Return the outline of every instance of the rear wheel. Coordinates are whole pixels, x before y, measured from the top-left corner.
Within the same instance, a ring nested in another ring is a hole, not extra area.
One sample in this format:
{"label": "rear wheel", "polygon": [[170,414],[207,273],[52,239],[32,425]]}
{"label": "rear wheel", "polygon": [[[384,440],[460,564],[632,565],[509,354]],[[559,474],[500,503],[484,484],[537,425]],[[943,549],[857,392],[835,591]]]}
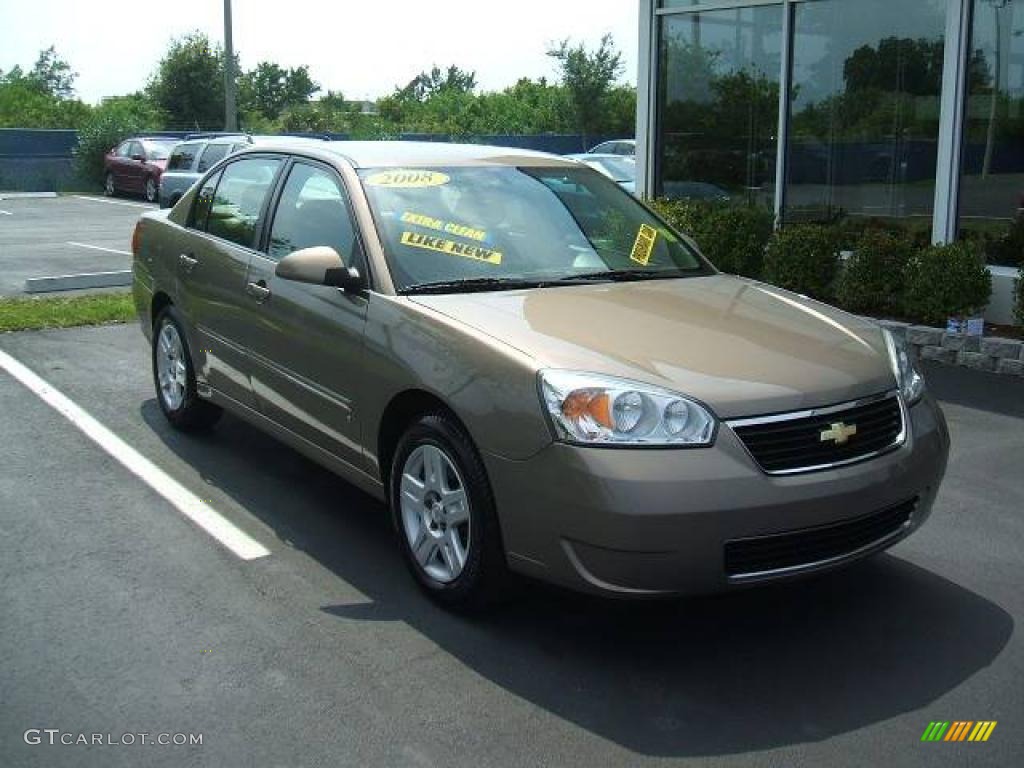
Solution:
{"label": "rear wheel", "polygon": [[113,173],[108,172],[105,176],[104,185],[104,194],[107,196],[115,196],[116,191]]}
{"label": "rear wheel", "polygon": [[410,427],[400,441],[392,463],[390,481],[390,500],[400,547],[410,570],[422,588],[435,600],[449,607],[479,608],[493,601],[505,586],[507,572],[494,501],[484,467],[470,438],[456,421],[443,411],[425,415]]}
{"label": "rear wheel", "polygon": [[159,315],[155,323],[152,348],[152,365],[158,403],[167,420],[176,428],[185,431],[199,431],[208,429],[216,423],[222,412],[220,408],[198,396],[193,365],[183,325],[173,307],[168,305]]}
{"label": "rear wheel", "polygon": [[145,182],[144,191],[145,198],[148,202],[152,203],[157,200],[158,192],[158,186],[156,182],[152,177],[148,177]]}

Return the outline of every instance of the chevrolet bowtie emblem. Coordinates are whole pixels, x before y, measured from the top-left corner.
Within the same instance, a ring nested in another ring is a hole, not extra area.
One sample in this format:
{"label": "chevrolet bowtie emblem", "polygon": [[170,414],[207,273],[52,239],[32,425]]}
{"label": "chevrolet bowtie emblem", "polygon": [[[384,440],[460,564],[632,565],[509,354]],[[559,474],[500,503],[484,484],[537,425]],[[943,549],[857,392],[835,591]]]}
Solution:
{"label": "chevrolet bowtie emblem", "polygon": [[820,434],[820,442],[832,441],[837,445],[845,444],[849,439],[857,433],[857,429],[856,425],[847,425],[841,422],[831,424],[829,429],[823,430]]}

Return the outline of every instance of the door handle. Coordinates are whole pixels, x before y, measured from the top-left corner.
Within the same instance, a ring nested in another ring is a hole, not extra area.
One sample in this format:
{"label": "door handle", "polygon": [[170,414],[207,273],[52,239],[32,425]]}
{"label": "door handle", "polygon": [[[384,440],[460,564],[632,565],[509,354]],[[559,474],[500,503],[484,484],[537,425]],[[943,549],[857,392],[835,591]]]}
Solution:
{"label": "door handle", "polygon": [[262,303],[268,299],[271,295],[271,290],[267,288],[264,279],[257,282],[248,282],[246,288],[246,292],[251,296],[255,298],[258,303]]}
{"label": "door handle", "polygon": [[187,254],[179,254],[179,262],[184,272],[191,273],[198,263],[199,260]]}

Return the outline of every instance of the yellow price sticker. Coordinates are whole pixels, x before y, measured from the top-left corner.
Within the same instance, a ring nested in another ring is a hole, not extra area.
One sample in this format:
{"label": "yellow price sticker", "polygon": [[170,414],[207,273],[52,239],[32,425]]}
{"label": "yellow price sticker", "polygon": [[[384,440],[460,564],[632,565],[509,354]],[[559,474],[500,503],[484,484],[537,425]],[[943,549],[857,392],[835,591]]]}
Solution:
{"label": "yellow price sticker", "polygon": [[630,257],[631,260],[642,265],[647,266],[650,260],[654,247],[658,230],[643,223],[640,227],[633,245]]}
{"label": "yellow price sticker", "polygon": [[393,169],[372,174],[366,177],[366,183],[371,186],[378,187],[406,189],[407,188],[420,188],[444,185],[450,181],[450,177],[446,174],[434,171],[413,169]]}
{"label": "yellow price sticker", "polygon": [[501,265],[502,256],[500,252],[479,246],[456,242],[433,236],[407,231],[403,231],[400,242],[404,245],[467,258],[495,265]]}
{"label": "yellow price sticker", "polygon": [[479,241],[484,241],[487,236],[487,231],[454,222],[436,218],[413,212],[406,212],[402,214],[401,221],[407,223],[414,224],[446,233]]}

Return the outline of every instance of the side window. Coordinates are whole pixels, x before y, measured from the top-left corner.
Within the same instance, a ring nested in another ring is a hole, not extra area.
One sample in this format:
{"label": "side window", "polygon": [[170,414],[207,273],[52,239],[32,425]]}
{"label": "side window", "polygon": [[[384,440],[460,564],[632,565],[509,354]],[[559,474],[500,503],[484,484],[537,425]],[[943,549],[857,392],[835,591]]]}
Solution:
{"label": "side window", "polygon": [[130,141],[124,141],[118,146],[115,154],[119,157],[130,157],[130,149],[132,142]]}
{"label": "side window", "polygon": [[135,141],[130,142],[129,155],[131,157],[144,156],[145,154],[141,142]]}
{"label": "side window", "polygon": [[296,250],[316,246],[331,246],[345,259],[347,264],[363,270],[361,250],[342,183],[334,174],[324,169],[297,162],[290,171],[274,216],[268,252],[271,259],[278,260]]}
{"label": "side window", "polygon": [[222,174],[218,172],[203,182],[201,189],[196,197],[189,226],[194,229],[205,230],[207,223],[208,215],[214,199],[216,189]]}
{"label": "side window", "polygon": [[197,171],[201,173],[206,171],[227,154],[228,145],[224,144],[208,144],[200,159]]}
{"label": "side window", "polygon": [[167,165],[167,170],[190,170],[197,151],[200,145],[193,143],[176,145],[170,156]]}
{"label": "side window", "polygon": [[279,158],[258,157],[239,160],[226,166],[217,185],[207,219],[206,232],[246,247],[253,248],[264,203],[281,162]]}

